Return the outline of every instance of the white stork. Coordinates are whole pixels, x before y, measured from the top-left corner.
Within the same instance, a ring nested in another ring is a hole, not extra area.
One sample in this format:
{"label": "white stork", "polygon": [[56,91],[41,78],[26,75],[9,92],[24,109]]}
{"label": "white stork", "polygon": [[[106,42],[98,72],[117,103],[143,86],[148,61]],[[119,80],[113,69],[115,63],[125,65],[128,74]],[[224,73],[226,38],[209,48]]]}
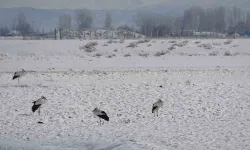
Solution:
{"label": "white stork", "polygon": [[158,101],[154,103],[152,109],[152,114],[153,112],[155,117],[155,112],[157,112],[157,118],[158,116],[158,112],[159,108],[163,107],[163,101],[160,99],[158,99]]}
{"label": "white stork", "polygon": [[[107,113],[101,110],[96,107],[92,112],[94,113],[94,115],[98,116],[100,119],[100,126],[101,124],[101,119],[103,119],[107,121],[109,121],[109,118],[107,114],[105,114]],[[103,121],[103,123],[104,123],[104,122]]]}
{"label": "white stork", "polygon": [[23,68],[22,71],[19,71],[15,72],[13,78],[12,77],[13,80],[18,79],[18,83],[19,82],[19,78],[20,78],[26,74],[27,73]]}
{"label": "white stork", "polygon": [[44,96],[40,96],[42,97],[37,100],[33,102],[32,110],[33,114],[38,108],[38,113],[40,117],[40,114],[41,110],[40,110],[43,105],[48,101]]}

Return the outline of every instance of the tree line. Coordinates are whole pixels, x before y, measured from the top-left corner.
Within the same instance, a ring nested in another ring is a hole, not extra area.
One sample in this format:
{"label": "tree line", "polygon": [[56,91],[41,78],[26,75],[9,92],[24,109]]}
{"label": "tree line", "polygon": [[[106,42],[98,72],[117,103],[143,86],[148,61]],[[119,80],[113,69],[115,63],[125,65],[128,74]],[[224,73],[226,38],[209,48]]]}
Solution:
{"label": "tree line", "polygon": [[[238,33],[243,32],[246,30],[250,30],[250,11],[246,12],[241,9],[236,7],[228,8],[223,6],[219,6],[214,8],[209,8],[205,9],[199,6],[194,6],[189,8],[184,11],[183,15],[179,16],[172,16],[169,14],[159,14],[152,12],[145,12],[137,13],[134,22],[137,27],[137,31],[142,34],[151,37],[173,36],[174,35],[184,36],[187,31],[205,32],[228,33]],[[77,29],[81,30],[88,29],[92,28],[93,20],[93,15],[91,11],[87,9],[79,9],[75,11],[75,20]],[[13,24],[12,29],[19,31],[22,36],[25,36],[35,32],[34,28],[30,24],[23,13],[20,13],[15,20]],[[58,27],[65,29],[72,29],[72,16],[68,14],[62,14],[58,19]],[[112,14],[106,13],[104,24],[104,28],[108,29],[112,29]],[[5,27],[0,29],[0,35],[4,35],[9,32],[9,28]],[[134,29],[126,25],[124,25],[118,28],[132,31]]]}
{"label": "tree line", "polygon": [[240,33],[250,29],[250,11],[246,12],[237,7],[229,8],[222,6],[211,8],[204,9],[204,8],[198,6],[194,6],[184,11],[183,15],[178,17],[173,17],[167,14],[161,15],[163,14],[147,13],[141,13],[137,14],[136,24],[139,28],[140,32],[147,36],[156,37],[164,36],[173,34],[177,34],[184,37],[184,32],[187,31],[206,32],[227,33],[231,34],[236,33]]}

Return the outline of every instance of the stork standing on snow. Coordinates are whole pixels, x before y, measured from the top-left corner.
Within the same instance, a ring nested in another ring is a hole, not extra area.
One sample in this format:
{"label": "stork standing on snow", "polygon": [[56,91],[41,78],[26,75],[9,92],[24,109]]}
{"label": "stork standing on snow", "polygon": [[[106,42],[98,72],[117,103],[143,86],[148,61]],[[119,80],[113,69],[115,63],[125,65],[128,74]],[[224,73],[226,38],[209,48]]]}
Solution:
{"label": "stork standing on snow", "polygon": [[[107,116],[106,112],[105,112],[101,110],[96,107],[92,112],[94,113],[94,115],[98,116],[100,119],[100,126],[101,124],[101,119],[103,119],[107,121],[109,121],[109,117]],[[104,125],[104,120],[103,123]]]}
{"label": "stork standing on snow", "polygon": [[153,112],[155,117],[155,112],[157,112],[157,118],[158,116],[158,112],[159,108],[163,107],[163,102],[160,98],[158,101],[154,103],[152,109],[152,114]]}
{"label": "stork standing on snow", "polygon": [[33,102],[32,110],[33,114],[38,108],[38,113],[40,117],[40,114],[41,110],[40,110],[43,105],[48,101],[44,96],[40,96],[42,97],[37,100]]}
{"label": "stork standing on snow", "polygon": [[18,83],[19,82],[19,78],[20,78],[26,74],[27,73],[23,68],[22,71],[19,71],[15,72],[13,78],[12,77],[13,80],[18,79]]}

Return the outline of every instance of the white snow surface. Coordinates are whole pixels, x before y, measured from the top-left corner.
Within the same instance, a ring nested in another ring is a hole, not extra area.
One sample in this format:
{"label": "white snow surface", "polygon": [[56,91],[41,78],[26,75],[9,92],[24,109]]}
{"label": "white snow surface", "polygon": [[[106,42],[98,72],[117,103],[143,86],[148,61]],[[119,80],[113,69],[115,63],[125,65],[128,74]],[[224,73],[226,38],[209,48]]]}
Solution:
{"label": "white snow surface", "polygon": [[[54,41],[0,41],[0,149],[15,150],[20,149],[29,150],[33,149],[50,150],[146,150],[193,150],[214,149],[218,150],[231,149],[250,150],[250,61],[248,45],[249,40],[234,40],[230,43],[226,40],[197,40],[188,40],[184,46],[174,46],[177,48],[162,56],[153,55],[162,50],[166,50],[173,45],[173,40],[152,40],[146,43],[139,44],[134,48],[127,48],[130,42],[138,42],[125,40],[125,43],[114,43],[102,46],[108,42],[104,40],[97,41],[96,52],[89,53],[78,48],[91,41],[76,41],[72,40]],[[41,110],[41,116],[31,111],[32,103],[43,95],[49,100]],[[110,118],[110,122],[106,122],[100,127],[98,118],[93,115],[92,110],[96,107],[104,110]],[[159,111],[159,117],[154,117],[152,113],[152,105],[159,98],[164,101],[164,105]],[[21,78],[19,83],[12,79],[14,72],[23,69],[28,70],[28,74]],[[196,46],[202,44],[210,44],[212,48],[206,49]],[[208,56],[212,51],[218,51],[217,56]],[[149,53],[148,57],[140,56],[139,53]],[[93,57],[97,52],[102,53],[100,57]],[[131,57],[123,57],[126,53],[131,53]],[[115,56],[110,58],[106,57],[114,52]],[[175,40],[178,44],[186,40]],[[229,56],[223,56],[229,51]],[[45,124],[38,124],[39,120]]]}
{"label": "white snow surface", "polygon": [[[249,60],[250,52],[248,47],[250,40],[248,39],[239,39],[233,40],[227,44],[223,44],[229,40],[224,39],[218,40],[204,40],[194,39],[192,40],[180,39],[174,40],[152,40],[149,42],[138,44],[136,48],[126,47],[131,43],[137,42],[141,40],[125,40],[124,44],[117,40],[113,40],[112,43],[109,43],[110,40],[89,40],[85,41],[69,40],[25,41],[19,40],[0,40],[0,59],[1,63],[0,68],[1,70],[10,71],[20,70],[24,68],[27,70],[45,70],[55,68],[55,69],[64,70],[72,69],[76,70],[112,68],[135,68],[142,67],[140,68],[183,67],[215,67],[219,66],[234,67],[245,67],[250,65],[250,58]],[[90,42],[96,42],[99,44],[95,46],[96,51],[92,52],[87,52],[83,49],[83,46]],[[165,55],[159,56],[155,56],[156,53],[164,51]],[[225,56],[226,51],[231,56]],[[124,57],[129,54],[130,54],[130,57]],[[212,53],[218,56],[211,56]]]}

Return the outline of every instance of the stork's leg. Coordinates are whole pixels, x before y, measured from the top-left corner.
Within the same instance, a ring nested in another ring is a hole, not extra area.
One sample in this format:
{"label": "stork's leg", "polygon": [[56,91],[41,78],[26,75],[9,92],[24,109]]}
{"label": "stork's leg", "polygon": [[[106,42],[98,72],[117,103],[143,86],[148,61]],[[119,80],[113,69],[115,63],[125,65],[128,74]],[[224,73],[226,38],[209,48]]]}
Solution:
{"label": "stork's leg", "polygon": [[18,83],[20,83],[19,78],[18,79]]}
{"label": "stork's leg", "polygon": [[157,118],[158,116],[158,109],[157,111]]}
{"label": "stork's leg", "polygon": [[40,108],[39,106],[38,111],[39,117],[41,112]]}
{"label": "stork's leg", "polygon": [[100,127],[101,125],[101,118],[99,118],[100,122]]}

